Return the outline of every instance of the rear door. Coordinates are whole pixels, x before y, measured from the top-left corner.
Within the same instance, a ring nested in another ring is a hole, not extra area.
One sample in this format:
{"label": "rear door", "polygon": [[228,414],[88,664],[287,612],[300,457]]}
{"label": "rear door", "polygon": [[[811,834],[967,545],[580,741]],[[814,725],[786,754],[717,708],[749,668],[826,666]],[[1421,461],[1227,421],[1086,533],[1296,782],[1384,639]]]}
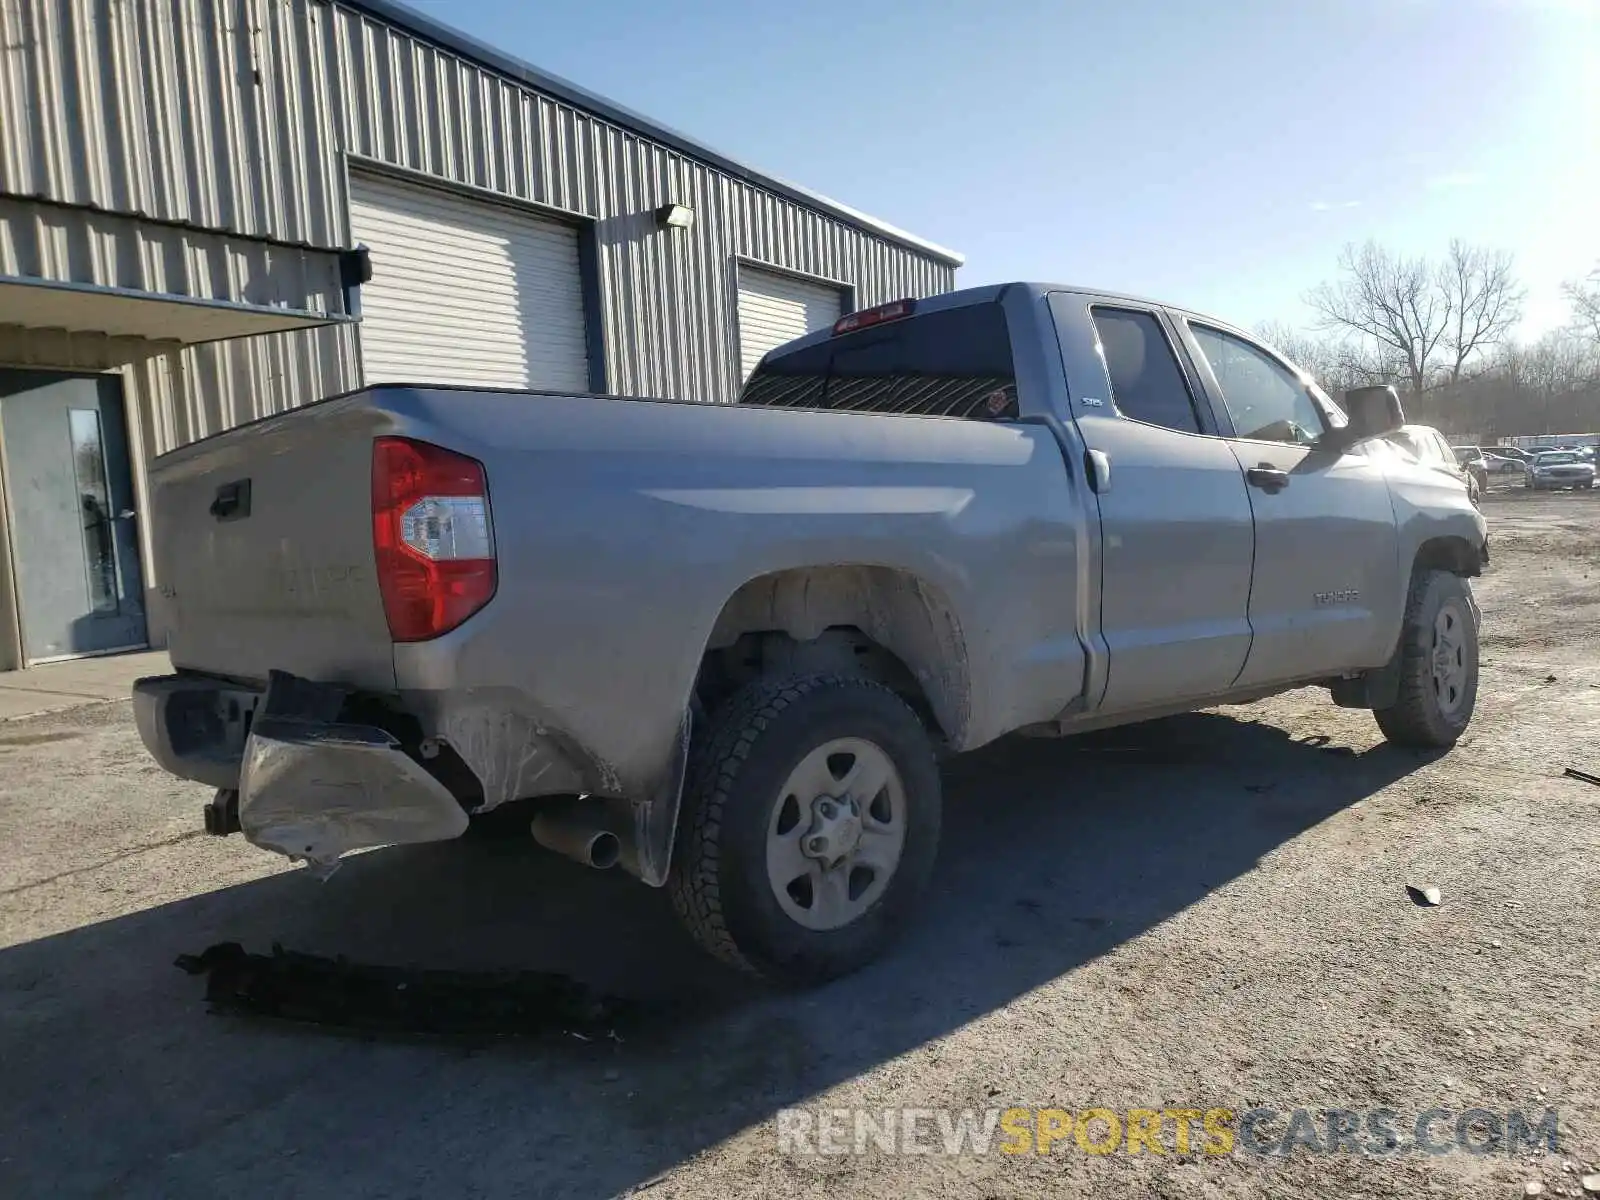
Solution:
{"label": "rear door", "polygon": [[1245,663],[1252,640],[1248,617],[1253,539],[1251,507],[1239,463],[1218,430],[1159,309],[1118,300],[1099,300],[1076,293],[1053,293],[1049,301],[1061,344],[1076,424],[1093,460],[1101,529],[1100,629],[1109,661],[1109,677],[1099,708],[1108,712],[1219,693],[1231,685]]}
{"label": "rear door", "polygon": [[9,510],[25,656],[32,663],[144,646],[146,639],[144,600],[120,382],[117,377],[24,371],[0,371],[0,428],[4,434],[8,474]]}
{"label": "rear door", "polygon": [[1398,564],[1398,539],[1388,486],[1380,463],[1360,447],[1333,453],[1315,444],[1338,415],[1312,394],[1308,382],[1286,362],[1242,334],[1190,318],[1178,320],[1220,419],[1228,422],[1230,445],[1245,473],[1255,525],[1254,568],[1248,607],[1254,643],[1237,683],[1243,687],[1291,681],[1382,664],[1393,649],[1379,611],[1393,591]]}

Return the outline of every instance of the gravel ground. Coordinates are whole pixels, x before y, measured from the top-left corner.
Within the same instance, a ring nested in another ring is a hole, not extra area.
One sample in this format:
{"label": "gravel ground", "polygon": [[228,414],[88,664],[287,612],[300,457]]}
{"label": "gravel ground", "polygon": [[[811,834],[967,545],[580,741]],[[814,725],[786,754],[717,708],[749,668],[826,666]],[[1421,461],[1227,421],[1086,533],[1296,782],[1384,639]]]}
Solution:
{"label": "gravel ground", "polygon": [[[1600,496],[1490,496],[1494,565],[1477,589],[1484,611],[1484,674],[1476,723],[1457,750],[1437,759],[1385,749],[1368,714],[1337,710],[1314,690],[1078,741],[1002,744],[950,764],[946,841],[928,914],[891,957],[858,976],[803,997],[776,995],[705,964],[674,926],[661,893],[564,863],[519,840],[473,841],[362,854],[324,884],[240,842],[197,834],[202,790],[167,778],[144,757],[124,703],[0,724],[0,1196],[608,1195],[641,1189],[661,1198],[744,1195],[1475,1196],[1578,1195],[1582,1173],[1600,1168],[1600,874],[1600,788],[1561,777],[1569,764],[1600,775]],[[1424,1109],[1558,1112],[1561,1152],[1398,1154],[1087,1154],[1068,1137],[1048,1155],[781,1154],[775,1115],[790,1109],[1198,1108],[1396,1110],[1403,1130]],[[369,1039],[206,1014],[201,982],[172,969],[174,957],[228,939],[390,963],[555,969],[640,1000],[647,1016],[620,1041],[488,1045]],[[1413,905],[1406,884],[1438,886],[1441,907]]]}

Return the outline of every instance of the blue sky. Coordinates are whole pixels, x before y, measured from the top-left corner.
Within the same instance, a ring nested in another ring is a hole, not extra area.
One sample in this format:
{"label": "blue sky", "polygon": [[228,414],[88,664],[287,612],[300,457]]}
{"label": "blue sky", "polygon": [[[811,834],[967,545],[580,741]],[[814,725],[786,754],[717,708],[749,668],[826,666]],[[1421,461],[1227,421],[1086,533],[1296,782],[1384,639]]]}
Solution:
{"label": "blue sky", "polygon": [[693,0],[689,3],[549,0],[410,0],[416,8],[736,157],[965,253],[962,286],[1018,277],[1080,283],[1153,295],[1248,325],[1271,318],[1305,325],[1301,293],[1332,273],[1341,244],[1371,237],[1407,253],[1439,253],[1453,236],[1512,251],[1528,293],[1525,336],[1563,323],[1559,284],[1600,263],[1600,0],[788,0]]}

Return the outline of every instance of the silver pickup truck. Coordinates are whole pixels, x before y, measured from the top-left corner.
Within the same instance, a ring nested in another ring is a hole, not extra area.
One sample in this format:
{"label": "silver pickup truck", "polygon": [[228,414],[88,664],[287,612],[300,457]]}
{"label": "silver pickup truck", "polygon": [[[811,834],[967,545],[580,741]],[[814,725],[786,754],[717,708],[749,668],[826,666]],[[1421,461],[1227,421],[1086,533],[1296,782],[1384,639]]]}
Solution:
{"label": "silver pickup truck", "polygon": [[157,566],[176,675],[139,681],[134,706],[145,745],[169,772],[216,787],[206,826],[324,868],[359,847],[457,838],[474,815],[517,801],[538,842],[598,868],[614,864],[668,893],[692,935],[721,959],[789,983],[820,980],[857,967],[913,916],[933,866],[940,825],[940,758],[1015,732],[1056,737],[1317,684],[1339,705],[1370,709],[1391,742],[1445,748],[1467,727],[1477,694],[1477,615],[1468,582],[1488,561],[1485,524],[1460,482],[1421,466],[1383,439],[1403,421],[1391,388],[1350,392],[1342,409],[1277,353],[1222,322],[1125,296],[1013,283],[867,309],[765,356],[735,406],[406,385],[374,386],[236,429],[163,456],[153,471]]}

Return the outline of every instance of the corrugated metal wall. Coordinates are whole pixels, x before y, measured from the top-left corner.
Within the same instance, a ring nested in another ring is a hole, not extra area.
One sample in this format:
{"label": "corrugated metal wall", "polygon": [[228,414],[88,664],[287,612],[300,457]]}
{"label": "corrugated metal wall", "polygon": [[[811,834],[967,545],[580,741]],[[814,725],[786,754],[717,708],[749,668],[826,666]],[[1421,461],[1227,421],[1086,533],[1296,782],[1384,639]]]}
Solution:
{"label": "corrugated metal wall", "polygon": [[[760,188],[525,87],[356,11],[315,0],[2,0],[0,9],[0,190],[325,250],[347,244],[343,152],[592,219],[596,227],[609,381],[617,393],[729,400],[735,392],[733,255],[852,284],[859,305],[950,290],[953,267]],[[213,429],[214,419],[241,419],[315,397],[310,389],[353,386],[349,334],[276,334],[277,349],[187,351],[177,408],[154,421],[154,450]],[[652,210],[669,200],[689,205],[698,217],[691,230],[658,231]]]}

